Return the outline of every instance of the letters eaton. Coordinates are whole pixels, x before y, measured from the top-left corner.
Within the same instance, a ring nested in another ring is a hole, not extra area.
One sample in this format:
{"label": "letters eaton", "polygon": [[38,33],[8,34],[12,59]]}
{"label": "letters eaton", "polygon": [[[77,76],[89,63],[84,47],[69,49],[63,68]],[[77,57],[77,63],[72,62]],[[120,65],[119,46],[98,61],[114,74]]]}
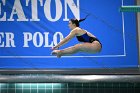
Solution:
{"label": "letters eaton", "polygon": [[[80,5],[79,4],[79,0],[77,0],[77,5],[75,4],[73,0],[63,0],[64,5],[62,8],[62,0],[53,0],[55,1],[55,3],[52,7],[51,5],[51,1],[54,1],[52,0],[14,0],[14,4],[12,8],[11,9],[11,13],[9,18],[7,20],[7,14],[6,12],[10,10],[4,11],[7,7],[6,4],[9,3],[8,0],[6,1],[7,0],[2,0],[2,2],[0,2],[0,16],[3,16],[0,19],[0,21],[15,21],[14,16],[15,15],[17,15],[18,18],[15,20],[20,21],[40,21],[40,18],[38,16],[39,10],[38,12],[39,8],[38,10],[38,5],[42,6],[43,11],[44,9],[44,14],[46,18],[50,21],[54,22],[59,20],[61,18],[63,10],[64,12],[64,17],[63,21],[67,21],[69,20],[68,17],[68,11],[67,13],[68,7],[70,8],[72,12],[75,17],[75,18],[80,19],[80,13],[79,9]],[[31,18],[26,18],[26,16],[23,10],[23,4],[25,4],[24,7],[31,8],[31,16],[32,14]],[[51,13],[51,8],[54,7],[55,4],[56,8],[55,18],[52,18]],[[2,11],[3,9],[3,13]]]}

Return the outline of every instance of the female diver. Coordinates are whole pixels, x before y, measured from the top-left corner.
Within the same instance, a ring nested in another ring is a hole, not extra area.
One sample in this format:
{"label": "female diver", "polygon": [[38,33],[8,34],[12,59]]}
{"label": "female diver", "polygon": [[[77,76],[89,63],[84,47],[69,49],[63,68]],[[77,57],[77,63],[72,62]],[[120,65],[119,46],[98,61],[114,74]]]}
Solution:
{"label": "female diver", "polygon": [[[54,51],[52,51],[52,55],[56,55],[59,59],[61,56],[70,55],[71,55],[78,52],[83,52],[92,53],[96,53],[101,51],[102,45],[98,39],[93,35],[89,32],[79,27],[79,23],[85,20],[87,18],[81,19],[79,21],[76,19],[70,19],[69,24],[70,25],[68,25],[71,30],[70,34],[59,43],[51,49]],[[62,50],[58,50],[58,48],[66,43],[75,36],[77,37],[78,41],[83,42],[78,44],[75,45]]]}

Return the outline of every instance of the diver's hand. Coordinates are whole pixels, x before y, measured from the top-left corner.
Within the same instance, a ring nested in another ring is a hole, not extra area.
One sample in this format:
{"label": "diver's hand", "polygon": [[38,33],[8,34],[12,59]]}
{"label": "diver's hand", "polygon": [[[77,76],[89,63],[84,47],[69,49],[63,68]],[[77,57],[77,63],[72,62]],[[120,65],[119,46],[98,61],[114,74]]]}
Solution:
{"label": "diver's hand", "polygon": [[57,48],[59,47],[55,47],[55,46],[50,49],[55,50],[59,49]]}

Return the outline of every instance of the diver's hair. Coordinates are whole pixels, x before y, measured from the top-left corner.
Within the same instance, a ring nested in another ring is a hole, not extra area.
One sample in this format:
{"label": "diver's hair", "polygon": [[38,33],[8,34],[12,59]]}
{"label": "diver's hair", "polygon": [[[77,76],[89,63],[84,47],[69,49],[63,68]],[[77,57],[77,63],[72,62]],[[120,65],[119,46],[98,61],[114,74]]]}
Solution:
{"label": "diver's hair", "polygon": [[78,26],[79,28],[79,23],[85,20],[89,15],[88,15],[84,18],[79,20],[75,19],[71,19],[69,20],[73,23],[71,24],[75,24],[77,28]]}

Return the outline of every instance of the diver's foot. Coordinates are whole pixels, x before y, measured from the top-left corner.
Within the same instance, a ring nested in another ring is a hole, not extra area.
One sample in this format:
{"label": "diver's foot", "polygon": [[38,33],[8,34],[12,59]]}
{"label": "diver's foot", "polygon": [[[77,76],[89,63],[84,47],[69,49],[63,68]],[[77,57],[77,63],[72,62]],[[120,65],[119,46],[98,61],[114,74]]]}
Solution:
{"label": "diver's foot", "polygon": [[55,50],[54,49],[51,53],[51,55],[57,55],[57,51]]}
{"label": "diver's foot", "polygon": [[57,56],[59,58],[61,58],[61,55],[60,50],[53,50],[51,54]]}

